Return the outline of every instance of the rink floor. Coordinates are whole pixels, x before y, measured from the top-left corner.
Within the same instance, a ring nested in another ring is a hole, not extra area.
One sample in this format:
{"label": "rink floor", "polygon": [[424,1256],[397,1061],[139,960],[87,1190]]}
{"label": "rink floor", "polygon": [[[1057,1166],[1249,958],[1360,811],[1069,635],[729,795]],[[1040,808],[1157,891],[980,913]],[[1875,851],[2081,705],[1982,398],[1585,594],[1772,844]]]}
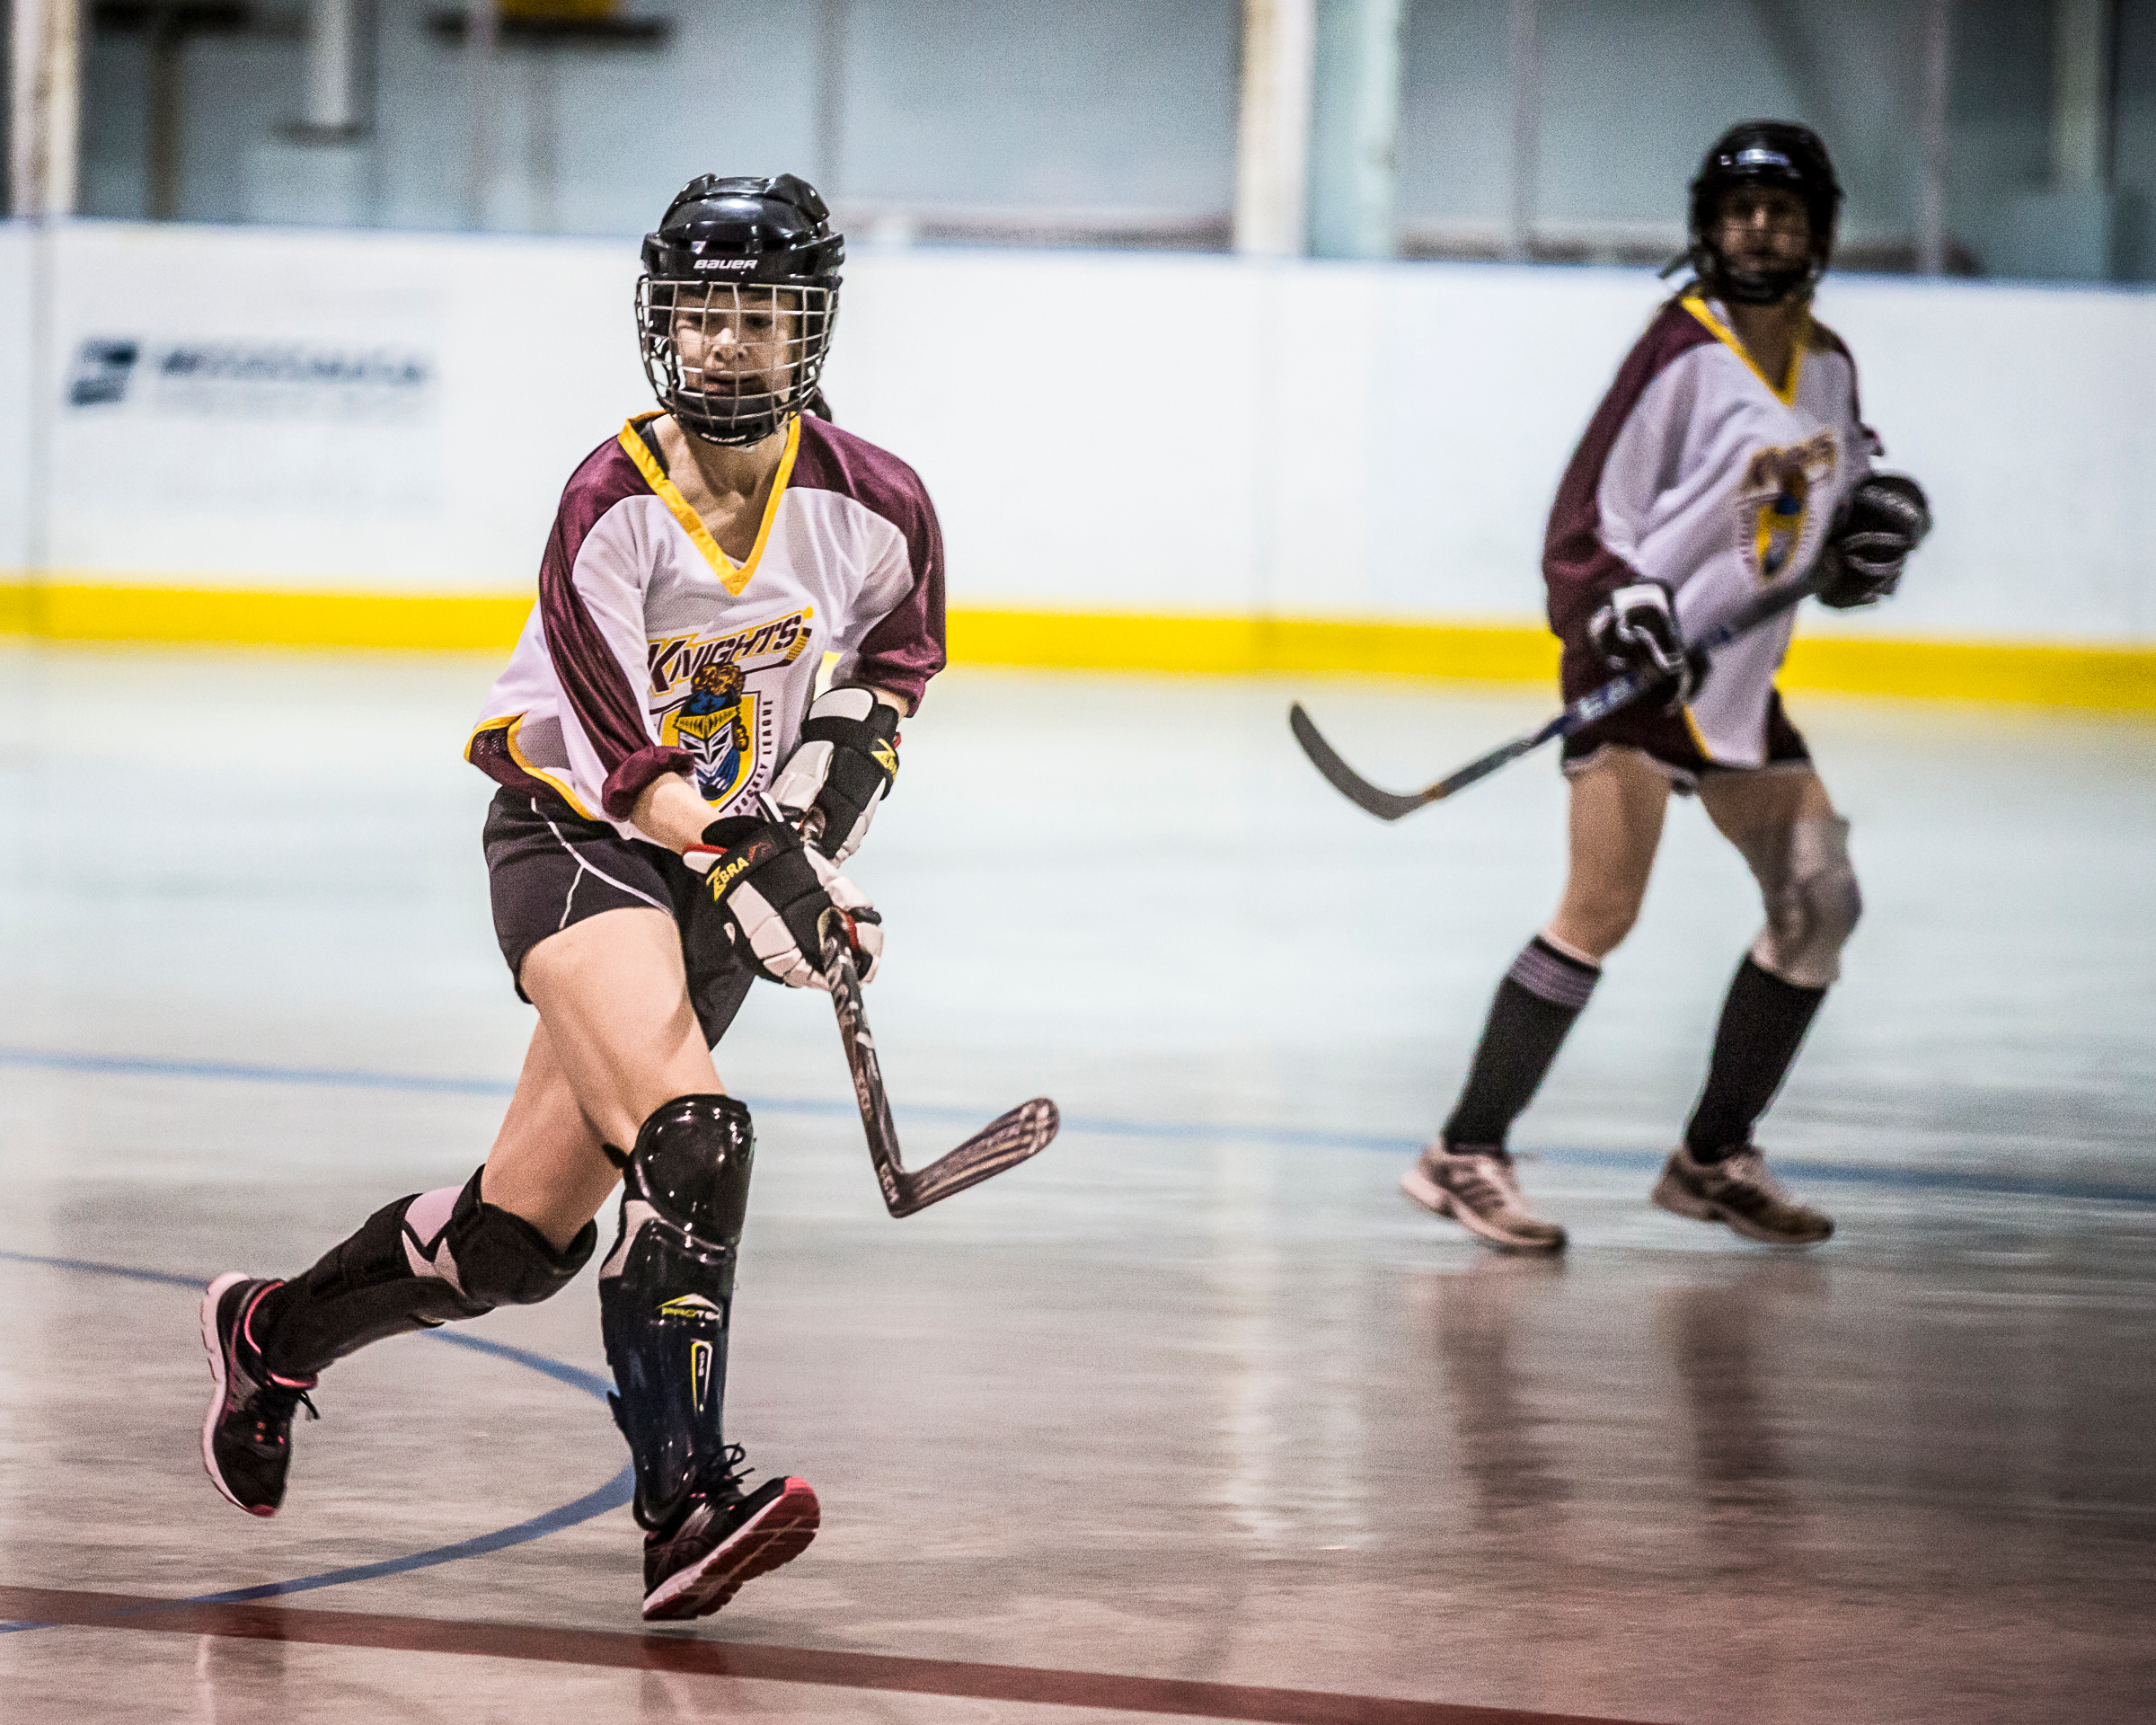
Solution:
{"label": "rink floor", "polygon": [[589,1271],[553,1303],[370,1349],[326,1376],[277,1519],[241,1516],[202,1477],[196,1284],[224,1269],[293,1272],[391,1197],[462,1180],[488,1146],[530,1023],[493,950],[477,835],[489,786],[457,757],[491,661],[0,650],[0,1716],[29,1721],[1040,1721],[1191,1717],[1265,1721],[1999,1721],[2147,1720],[2156,1700],[2156,724],[2103,717],[1798,700],[1795,711],[1854,830],[1869,916],[1763,1144],[1841,1230],[1822,1251],[1785,1256],[1649,1208],[1644,1196],[1696,1090],[1722,987],[1758,920],[1746,873],[1692,804],[1678,804],[1648,910],[1517,1137],[1529,1192],[1573,1234],[1561,1263],[1496,1258],[1398,1196],[1400,1170],[1451,1098],[1494,983],[1558,889],[1562,789],[1545,758],[1390,828],[1340,801],[1294,751],[1283,713],[1300,694],[1352,759],[1400,785],[1431,776],[1543,715],[1532,692],[952,673],[908,730],[901,784],[854,871],[888,916],[888,964],[869,1001],[910,1154],[923,1160],[1025,1096],[1054,1095],[1067,1128],[1038,1163],[903,1224],[879,1205],[824,1000],[760,989],[719,1058],[761,1135],[735,1325],[729,1426],[757,1467],[810,1478],[826,1517],[811,1551],[692,1629],[646,1634]]}

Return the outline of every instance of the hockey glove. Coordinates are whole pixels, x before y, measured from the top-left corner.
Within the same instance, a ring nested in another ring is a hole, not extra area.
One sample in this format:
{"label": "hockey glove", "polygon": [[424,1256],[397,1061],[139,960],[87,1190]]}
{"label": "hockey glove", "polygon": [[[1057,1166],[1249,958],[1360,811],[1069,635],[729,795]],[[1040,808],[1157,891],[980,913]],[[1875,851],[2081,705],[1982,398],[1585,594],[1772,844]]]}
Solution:
{"label": "hockey glove", "polygon": [[865,687],[833,688],[813,703],[802,728],[801,741],[783,765],[770,794],[787,818],[803,829],[815,847],[842,864],[858,848],[897,770],[898,714]]}
{"label": "hockey glove", "polygon": [[1617,588],[1588,623],[1589,640],[1613,669],[1669,681],[1674,685],[1668,703],[1673,710],[1692,700],[1706,684],[1709,668],[1704,651],[1686,650],[1669,589],[1658,581],[1642,580]]}
{"label": "hockey glove", "polygon": [[880,919],[861,889],[782,821],[731,816],[712,822],[683,854],[684,863],[703,878],[712,909],[692,923],[692,944],[701,944],[716,924],[728,945],[764,977],[790,986],[826,987],[820,969],[823,917],[835,912],[844,922],[866,981],[874,977],[882,945]]}
{"label": "hockey glove", "polygon": [[1931,531],[1931,519],[1924,492],[1913,480],[1894,473],[1873,473],[1858,483],[1840,510],[1829,534],[1825,553],[1827,577],[1818,596],[1822,603],[1836,609],[1872,605],[1895,592],[1907,557]]}

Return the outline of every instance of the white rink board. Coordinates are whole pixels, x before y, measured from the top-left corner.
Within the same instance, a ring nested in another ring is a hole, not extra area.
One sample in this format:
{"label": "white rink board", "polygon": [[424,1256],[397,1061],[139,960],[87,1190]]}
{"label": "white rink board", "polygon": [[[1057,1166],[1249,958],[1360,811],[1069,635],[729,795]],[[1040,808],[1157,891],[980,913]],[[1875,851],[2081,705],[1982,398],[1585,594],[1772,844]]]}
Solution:
{"label": "white rink board", "polygon": [[[941,505],[955,605],[1524,620],[1540,609],[1536,560],[1547,503],[1573,440],[1664,287],[1643,271],[1423,264],[1260,263],[1207,255],[862,249],[854,258],[828,387],[843,420],[914,462]],[[561,484],[579,457],[647,403],[628,312],[635,248],[616,241],[75,224],[55,235],[54,332],[31,410],[0,414],[0,565],[30,562],[32,444],[49,452],[45,564],[59,579],[470,593],[529,588]],[[1940,531],[1892,615],[1893,633],[1945,638],[2144,641],[2156,635],[2156,516],[2142,500],[2156,460],[2156,294],[1830,278],[1820,307],[1858,353],[1868,416],[1933,495]],[[0,229],[0,389],[20,402],[31,320],[27,232]],[[84,362],[87,342],[137,344],[121,399],[68,401],[114,369]],[[1823,616],[1807,626],[1878,628]]]}

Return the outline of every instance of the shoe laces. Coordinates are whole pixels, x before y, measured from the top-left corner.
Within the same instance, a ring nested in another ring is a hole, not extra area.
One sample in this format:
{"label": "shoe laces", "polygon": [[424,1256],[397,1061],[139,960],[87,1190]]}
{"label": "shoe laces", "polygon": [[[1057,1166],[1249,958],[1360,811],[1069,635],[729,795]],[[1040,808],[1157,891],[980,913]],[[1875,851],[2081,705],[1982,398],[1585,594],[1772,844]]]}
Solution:
{"label": "shoe laces", "polygon": [[1479,1209],[1521,1210],[1524,1207],[1513,1170],[1507,1159],[1485,1153],[1448,1153],[1452,1190]]}
{"label": "shoe laces", "polygon": [[724,1446],[720,1454],[720,1469],[714,1482],[714,1491],[725,1494],[742,1495],[741,1487],[755,1470],[746,1464],[744,1446],[737,1443]]}
{"label": "shoe laces", "polygon": [[309,1420],[319,1420],[320,1414],[305,1388],[270,1382],[262,1384],[252,1398],[251,1411],[264,1435],[287,1428],[298,1409],[304,1407]]}

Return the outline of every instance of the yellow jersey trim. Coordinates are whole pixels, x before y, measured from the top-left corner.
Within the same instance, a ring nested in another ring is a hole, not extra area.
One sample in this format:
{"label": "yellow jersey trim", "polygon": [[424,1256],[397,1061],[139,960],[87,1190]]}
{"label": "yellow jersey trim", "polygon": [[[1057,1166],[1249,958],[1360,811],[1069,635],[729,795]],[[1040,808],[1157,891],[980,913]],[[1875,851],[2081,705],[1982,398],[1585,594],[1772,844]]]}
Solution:
{"label": "yellow jersey trim", "polygon": [[1704,760],[1710,763],[1720,765],[1701,730],[1690,704],[1680,706],[1680,715],[1693,745]]}
{"label": "yellow jersey trim", "polygon": [[1679,304],[1739,358],[1783,406],[1793,405],[1797,394],[1805,356],[1814,345],[1808,311],[1806,315],[1806,324],[1794,340],[1785,385],[1778,386],[1769,378],[1736,333],[1715,315],[1704,300],[1695,295],[1685,295]]}
{"label": "yellow jersey trim", "polygon": [[751,552],[744,563],[736,566],[720,548],[702,519],[651,455],[637,427],[659,416],[656,411],[631,417],[617,439],[653,491],[696,546],[730,595],[738,597],[752,579],[763,555],[798,456],[800,424],[798,416],[789,423],[786,443]]}
{"label": "yellow jersey trim", "polygon": [[508,718],[486,721],[476,727],[468,739],[463,757],[469,763],[472,759],[473,748],[480,736],[490,730],[505,731],[504,740],[512,759],[520,770],[551,788],[583,818],[595,821],[604,819],[584,806],[566,782],[532,762],[519,747],[517,733],[529,714],[518,714]]}

